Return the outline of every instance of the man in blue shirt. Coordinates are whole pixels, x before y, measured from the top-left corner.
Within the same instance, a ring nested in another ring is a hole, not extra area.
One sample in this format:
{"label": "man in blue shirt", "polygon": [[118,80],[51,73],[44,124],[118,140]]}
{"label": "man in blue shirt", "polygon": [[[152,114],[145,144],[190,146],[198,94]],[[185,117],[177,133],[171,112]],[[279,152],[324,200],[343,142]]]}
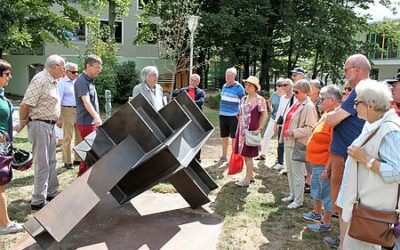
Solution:
{"label": "man in blue shirt", "polygon": [[[355,54],[348,58],[344,66],[344,76],[352,88],[352,91],[346,100],[342,104],[341,106],[333,111],[329,112],[326,119],[326,123],[330,126],[334,128],[331,146],[331,154],[327,164],[326,169],[331,173],[331,188],[332,202],[334,205],[334,211],[338,213],[340,217],[341,211],[340,207],[336,206],[336,202],[342,181],[343,174],[347,157],[347,149],[350,145],[360,134],[365,122],[357,117],[357,112],[354,107],[354,102],[356,98],[355,88],[358,83],[363,80],[368,79],[371,68],[369,61],[363,54]],[[323,239],[325,243],[331,246],[338,246],[342,244],[345,233],[347,229],[347,225],[339,218],[340,232],[340,240],[336,237],[327,237]]]}
{"label": "man in blue shirt", "polygon": [[227,162],[227,152],[229,144],[229,136],[234,140],[238,122],[237,116],[239,111],[239,104],[240,100],[245,94],[243,86],[239,83],[235,81],[237,70],[233,67],[226,70],[225,78],[226,82],[223,86],[221,93],[220,110],[219,122],[220,126],[220,136],[222,139],[222,156],[214,162]]}
{"label": "man in blue shirt", "polygon": [[[78,131],[75,127],[76,117],[77,112],[76,109],[76,103],[74,89],[74,85],[79,73],[77,64],[69,62],[65,64],[66,76],[60,80],[58,82],[57,86],[60,97],[61,103],[61,115],[63,132],[62,155],[64,167],[68,169],[72,169],[73,167],[71,156],[71,142],[74,135],[75,139],[75,145],[79,144],[81,138]],[[77,165],[80,161],[78,155],[74,152],[74,161],[73,163]]]}

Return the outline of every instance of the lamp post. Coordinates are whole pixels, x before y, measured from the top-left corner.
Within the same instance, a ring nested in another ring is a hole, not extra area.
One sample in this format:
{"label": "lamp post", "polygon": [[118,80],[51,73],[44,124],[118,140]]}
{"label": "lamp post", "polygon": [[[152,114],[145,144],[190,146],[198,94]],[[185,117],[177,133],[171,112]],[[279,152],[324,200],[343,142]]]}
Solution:
{"label": "lamp post", "polygon": [[198,16],[193,15],[189,17],[188,22],[188,28],[190,32],[190,53],[190,73],[189,78],[192,74],[193,68],[193,55],[194,37],[194,33],[197,27],[200,17]]}

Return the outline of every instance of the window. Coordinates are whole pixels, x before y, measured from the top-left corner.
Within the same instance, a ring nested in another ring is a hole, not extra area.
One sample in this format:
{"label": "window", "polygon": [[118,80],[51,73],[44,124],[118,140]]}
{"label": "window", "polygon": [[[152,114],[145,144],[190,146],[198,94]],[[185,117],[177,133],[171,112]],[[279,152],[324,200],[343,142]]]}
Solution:
{"label": "window", "polygon": [[370,76],[370,78],[374,80],[378,80],[379,76],[379,69],[371,69]]}
{"label": "window", "polygon": [[[115,39],[117,43],[122,43],[123,39],[122,34],[123,28],[122,21],[115,21]],[[100,25],[103,29],[103,27],[108,26],[108,21],[106,20],[102,20],[100,21]],[[106,40],[106,36],[105,38],[104,36],[102,40],[104,41]]]}
{"label": "window", "polygon": [[81,23],[73,30],[69,30],[65,32],[68,37],[70,41],[85,41],[86,37],[86,29],[85,24]]}
{"label": "window", "polygon": [[29,83],[35,75],[44,69],[44,65],[42,64],[32,64],[28,66],[29,79]]}
{"label": "window", "polygon": [[138,23],[136,43],[140,45],[141,44],[156,44],[157,42],[157,25],[155,24],[148,24]]}

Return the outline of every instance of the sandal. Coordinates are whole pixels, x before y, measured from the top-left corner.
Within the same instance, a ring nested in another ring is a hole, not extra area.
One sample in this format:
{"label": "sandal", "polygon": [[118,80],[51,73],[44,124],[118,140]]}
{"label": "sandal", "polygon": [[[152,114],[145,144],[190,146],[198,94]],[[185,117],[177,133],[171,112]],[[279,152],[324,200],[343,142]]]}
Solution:
{"label": "sandal", "polygon": [[256,158],[254,159],[257,160],[266,160],[265,156],[261,155]]}
{"label": "sandal", "polygon": [[243,187],[248,187],[250,183],[251,182],[248,182],[243,179],[241,180],[240,180],[236,182],[235,183],[236,186]]}

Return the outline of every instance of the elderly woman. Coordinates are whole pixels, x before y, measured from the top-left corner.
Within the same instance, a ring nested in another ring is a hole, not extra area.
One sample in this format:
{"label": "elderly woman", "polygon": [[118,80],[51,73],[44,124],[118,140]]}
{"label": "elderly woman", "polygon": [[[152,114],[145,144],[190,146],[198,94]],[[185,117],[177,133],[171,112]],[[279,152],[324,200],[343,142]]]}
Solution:
{"label": "elderly woman", "polygon": [[292,156],[294,151],[294,146],[296,142],[306,145],[311,135],[313,129],[317,122],[318,116],[314,105],[308,96],[311,89],[309,81],[304,79],[296,82],[293,87],[293,93],[298,101],[288,111],[283,124],[282,133],[282,137],[284,138],[285,156],[285,161],[287,169],[290,195],[281,200],[285,202],[292,202],[286,207],[289,209],[295,209],[303,206],[304,196],[304,190],[306,170],[304,162],[301,162],[292,160]]}
{"label": "elderly woman", "polygon": [[256,93],[261,89],[259,83],[259,79],[251,75],[248,79],[244,80],[245,88],[247,95],[241,99],[239,109],[239,122],[236,135],[237,141],[236,139],[235,153],[238,153],[244,156],[246,167],[246,173],[245,178],[236,182],[235,185],[243,187],[247,187],[253,179],[253,167],[254,165],[253,158],[258,156],[259,150],[259,146],[247,146],[245,143],[245,130],[253,131],[251,132],[260,134],[265,125],[268,117],[266,103],[265,99]]}
{"label": "elderly woman", "polygon": [[[400,140],[400,119],[392,108],[390,109],[392,98],[389,88],[383,83],[379,83],[372,80],[364,80],[359,83],[355,89],[357,96],[355,104],[359,118],[363,119],[367,121],[360,136],[354,141],[348,149],[349,156],[346,161],[343,179],[338,198],[336,203],[343,209],[342,218],[345,223],[351,224],[353,205],[356,201],[357,194],[361,204],[377,210],[388,211],[394,211],[398,202],[397,198],[397,194],[400,181],[400,156],[398,148],[398,143]],[[346,231],[343,244],[343,249],[381,249],[380,246],[361,241],[350,237]]]}
{"label": "elderly woman", "polygon": [[[4,139],[3,133],[7,133],[10,137],[12,140],[12,105],[4,95],[4,89],[8,84],[12,77],[11,74],[11,65],[7,62],[0,59],[0,118],[0,131],[1,135],[3,141]],[[14,221],[10,221],[7,211],[7,203],[6,199],[5,190],[6,184],[2,182],[0,184],[0,235],[5,234],[18,232],[24,230],[21,224]]]}
{"label": "elderly woman", "polygon": [[157,83],[159,74],[157,68],[154,66],[147,66],[142,69],[141,74],[142,83],[137,85],[133,88],[133,92],[132,97],[136,96],[140,93],[152,104],[157,111],[159,110],[166,104],[163,97],[163,90],[161,86]]}
{"label": "elderly woman", "polygon": [[281,138],[281,132],[284,118],[294,103],[298,102],[297,101],[294,96],[292,91],[293,83],[292,79],[286,78],[288,79],[283,79],[281,84],[282,86],[283,94],[280,100],[277,113],[276,114],[274,129],[274,133],[278,135],[277,158],[276,164],[272,167],[275,171],[276,170],[280,171],[280,174],[286,174],[287,171],[284,165],[284,147],[283,138]]}

